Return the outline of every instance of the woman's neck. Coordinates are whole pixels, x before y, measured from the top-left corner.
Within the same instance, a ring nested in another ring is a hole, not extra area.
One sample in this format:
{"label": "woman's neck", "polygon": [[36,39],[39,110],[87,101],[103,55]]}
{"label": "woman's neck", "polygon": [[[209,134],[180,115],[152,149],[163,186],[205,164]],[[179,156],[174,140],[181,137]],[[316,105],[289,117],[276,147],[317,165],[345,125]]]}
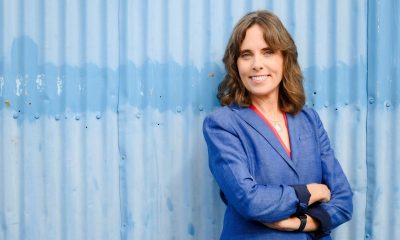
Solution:
{"label": "woman's neck", "polygon": [[268,99],[262,98],[252,97],[252,105],[254,105],[263,115],[269,119],[278,119],[281,115],[282,114],[280,109],[279,108],[278,100],[269,98]]}

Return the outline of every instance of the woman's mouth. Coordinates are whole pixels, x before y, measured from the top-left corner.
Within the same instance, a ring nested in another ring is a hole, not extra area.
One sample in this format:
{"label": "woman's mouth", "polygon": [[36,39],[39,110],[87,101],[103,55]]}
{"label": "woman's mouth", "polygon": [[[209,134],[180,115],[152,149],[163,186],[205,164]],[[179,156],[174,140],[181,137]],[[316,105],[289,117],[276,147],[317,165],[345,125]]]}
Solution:
{"label": "woman's mouth", "polygon": [[253,82],[261,82],[267,80],[267,77],[268,79],[269,75],[259,75],[257,76],[252,76],[250,77]]}

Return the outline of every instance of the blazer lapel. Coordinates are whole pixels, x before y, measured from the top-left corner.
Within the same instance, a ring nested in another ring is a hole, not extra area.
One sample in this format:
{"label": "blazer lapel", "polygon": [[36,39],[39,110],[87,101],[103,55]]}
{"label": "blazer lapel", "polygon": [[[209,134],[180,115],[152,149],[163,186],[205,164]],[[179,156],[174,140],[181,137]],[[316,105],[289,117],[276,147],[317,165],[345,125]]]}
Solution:
{"label": "blazer lapel", "polygon": [[[279,154],[293,170],[297,173],[294,162],[291,160],[283,147],[277,138],[274,133],[268,126],[254,111],[249,108],[242,108],[238,106],[234,105],[234,106],[229,107],[238,114],[240,118],[246,122],[252,127],[269,142],[269,143]],[[289,121],[288,123],[289,127],[290,125]]]}
{"label": "blazer lapel", "polygon": [[296,117],[290,114],[287,114],[288,129],[289,133],[290,142],[291,150],[291,155],[292,161],[296,167],[298,163],[298,155],[300,139],[300,135],[298,129],[299,131],[298,121],[296,121]]}

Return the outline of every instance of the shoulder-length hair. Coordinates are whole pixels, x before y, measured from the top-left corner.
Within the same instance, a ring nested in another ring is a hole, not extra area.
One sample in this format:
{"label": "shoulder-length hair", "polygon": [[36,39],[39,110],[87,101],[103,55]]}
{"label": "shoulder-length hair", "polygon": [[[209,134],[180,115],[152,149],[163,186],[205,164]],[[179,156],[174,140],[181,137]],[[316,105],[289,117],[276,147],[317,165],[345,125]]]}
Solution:
{"label": "shoulder-length hair", "polygon": [[226,74],[222,82],[219,84],[217,96],[222,106],[227,105],[236,104],[245,107],[249,106],[251,103],[250,95],[243,84],[240,78],[237,66],[237,62],[240,52],[240,48],[246,34],[247,29],[257,23],[264,31],[264,39],[270,48],[274,51],[281,51],[283,56],[283,75],[282,80],[279,86],[279,98],[278,103],[281,111],[293,114],[299,113],[305,104],[305,95],[303,85],[303,78],[301,70],[297,60],[298,55],[296,46],[292,38],[278,17],[269,11],[264,10],[260,11],[251,12],[241,18],[234,28],[226,48],[223,60],[226,70]]}

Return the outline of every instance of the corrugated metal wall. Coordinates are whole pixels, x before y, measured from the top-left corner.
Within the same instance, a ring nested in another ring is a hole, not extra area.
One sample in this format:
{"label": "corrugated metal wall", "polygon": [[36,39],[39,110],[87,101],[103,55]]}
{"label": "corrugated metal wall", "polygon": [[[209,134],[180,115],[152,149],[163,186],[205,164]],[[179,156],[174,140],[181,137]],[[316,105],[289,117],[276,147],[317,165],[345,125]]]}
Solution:
{"label": "corrugated metal wall", "polygon": [[206,149],[201,130],[203,118],[218,105],[215,97],[216,89],[224,73],[221,61],[227,39],[234,24],[246,12],[257,9],[270,9],[280,16],[297,43],[300,63],[304,72],[308,103],[320,113],[338,157],[353,187],[355,208],[353,219],[334,232],[335,239],[395,239],[400,236],[400,195],[398,174],[400,170],[398,145],[400,130],[395,121],[399,118],[399,24],[400,6],[397,1],[321,1],[274,1],[222,0],[214,1],[158,0],[142,1],[70,0],[66,1],[34,0],[0,0],[0,239],[217,239],[221,229],[224,207],[218,196],[218,189],[208,170]]}
{"label": "corrugated metal wall", "polygon": [[366,238],[377,239],[398,239],[400,235],[400,155],[400,129],[399,125],[400,113],[399,103],[400,99],[400,16],[400,3],[396,1],[370,1],[368,7],[369,11],[368,20],[368,73],[367,90],[368,94],[367,135],[367,169],[368,183],[367,187],[366,230]]}
{"label": "corrugated metal wall", "polygon": [[119,170],[120,158],[118,146],[118,117],[117,112],[119,87],[118,30],[119,7],[118,3],[109,4],[105,1],[90,1],[86,3],[78,0],[72,1],[23,1],[5,0],[0,2],[0,109],[0,169],[0,210],[0,239],[116,239],[120,236],[121,208],[119,185],[120,181]]}

